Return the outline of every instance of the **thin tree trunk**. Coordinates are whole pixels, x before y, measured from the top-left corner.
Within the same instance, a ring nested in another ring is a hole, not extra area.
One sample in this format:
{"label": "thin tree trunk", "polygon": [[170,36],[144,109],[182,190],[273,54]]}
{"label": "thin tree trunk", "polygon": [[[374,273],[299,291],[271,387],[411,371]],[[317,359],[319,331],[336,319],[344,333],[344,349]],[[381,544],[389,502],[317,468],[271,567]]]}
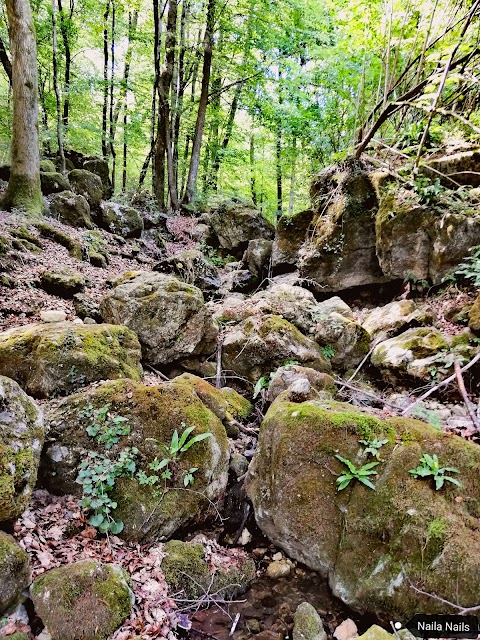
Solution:
{"label": "thin tree trunk", "polygon": [[56,5],[55,0],[51,0],[52,38],[52,49],[53,83],[56,102],[57,124],[56,130],[57,132],[57,137],[58,151],[60,158],[60,169],[61,173],[65,173],[65,158],[63,140],[62,104],[60,92],[58,84],[58,71],[57,48],[57,33],[56,10]]}
{"label": "thin tree trunk", "polygon": [[133,50],[133,42],[135,37],[138,21],[138,10],[136,9],[133,14],[129,13],[128,34],[127,38],[128,40],[127,50],[125,56],[124,72],[115,106],[113,117],[113,138],[115,135],[115,129],[119,119],[121,110],[124,105],[128,91],[128,86]]}
{"label": "thin tree trunk", "polygon": [[215,0],[208,0],[208,4],[204,45],[204,52],[202,82],[201,92],[194,136],[188,177],[185,192],[183,199],[183,204],[187,205],[192,203],[194,199],[196,191],[196,183],[200,160],[200,155],[208,101],[213,48],[213,33],[215,6]]}
{"label": "thin tree trunk", "polygon": [[255,171],[255,140],[253,132],[250,137],[250,147],[249,151],[250,167],[250,180],[252,200],[255,207],[257,205],[256,178]]}
{"label": "thin tree trunk", "polygon": [[178,71],[178,84],[176,106],[174,114],[173,131],[173,163],[174,167],[176,188],[178,194],[178,175],[179,153],[179,145],[181,117],[183,106],[183,102],[186,85],[185,78],[186,31],[186,26],[190,11],[190,0],[183,0],[180,24],[180,39],[179,48]]}
{"label": "thin tree trunk", "polygon": [[48,135],[49,131],[49,126],[48,115],[46,107],[45,96],[45,92],[46,76],[43,80],[40,73],[39,75],[38,89],[39,95],[39,100],[41,108],[41,116],[43,128],[44,132],[47,134],[44,143],[44,151],[47,156],[51,155],[50,136]]}
{"label": "thin tree trunk", "polygon": [[108,35],[108,20],[110,12],[110,0],[107,0],[103,17],[104,22],[103,37],[103,50],[104,54],[103,75],[103,97],[102,120],[102,154],[104,158],[108,158],[108,152],[109,150],[107,138],[107,125],[108,103],[109,92],[108,79],[108,66],[109,58]]}
{"label": "thin tree trunk", "polygon": [[0,39],[0,62],[2,65],[11,85],[12,83],[12,65],[8,55],[6,51],[5,46],[1,38]]}
{"label": "thin tree trunk", "polygon": [[290,191],[288,212],[290,216],[293,212],[295,197],[296,196],[295,192],[296,170],[296,166],[298,153],[297,148],[297,140],[295,137],[293,140],[293,155],[291,168],[290,185]]}
{"label": "thin tree trunk", "polygon": [[38,132],[38,92],[37,57],[35,31],[29,0],[6,0],[10,45],[12,57],[13,123],[11,153],[11,173],[7,189],[1,205],[7,209],[20,209],[33,216],[41,216],[44,208],[40,184]]}
{"label": "thin tree trunk", "polygon": [[[58,6],[60,22],[60,30],[64,46],[65,54],[65,61],[64,84],[63,91],[64,95],[63,110],[63,124],[64,128],[68,127],[69,121],[70,97],[71,67],[71,60],[72,60],[70,43],[68,33],[69,33],[68,26],[66,22],[62,4],[62,0],[58,0]],[[72,20],[75,5],[74,0],[70,0],[69,20]]]}
{"label": "thin tree trunk", "polygon": [[[220,161],[220,145],[219,141],[220,119],[220,111],[221,107],[220,98],[220,91],[222,82],[220,74],[212,81],[212,89],[213,97],[210,103],[211,116],[210,121],[209,140],[205,155],[208,159],[204,168],[204,191],[212,190],[217,192],[218,172]],[[211,164],[211,170],[209,173],[209,164]]]}
{"label": "thin tree trunk", "polygon": [[277,124],[276,141],[276,174],[277,196],[277,215],[281,215],[283,208],[283,196],[282,173],[282,133],[280,120]]}
{"label": "thin tree trunk", "polygon": [[127,107],[126,103],[124,107],[123,128],[123,160],[122,183],[122,191],[124,194],[126,190],[127,180],[127,166],[128,144],[128,137],[127,133],[128,121],[128,114]]}
{"label": "thin tree trunk", "polygon": [[111,179],[112,185],[112,192],[115,192],[116,167],[116,153],[114,145],[114,134],[115,127],[113,119],[114,117],[114,85],[115,63],[115,38],[116,16],[116,9],[115,0],[111,0],[112,6],[111,33],[111,63],[109,101],[109,118],[110,122],[109,127],[109,151],[112,157],[112,175]]}

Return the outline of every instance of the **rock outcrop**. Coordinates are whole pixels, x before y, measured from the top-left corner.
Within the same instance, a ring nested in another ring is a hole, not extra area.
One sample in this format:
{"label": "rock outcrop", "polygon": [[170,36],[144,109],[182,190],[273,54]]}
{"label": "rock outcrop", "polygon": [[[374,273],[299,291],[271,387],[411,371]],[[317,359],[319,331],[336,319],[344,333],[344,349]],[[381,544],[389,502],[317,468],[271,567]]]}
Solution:
{"label": "rock outcrop", "polygon": [[30,573],[28,556],[26,552],[15,542],[14,538],[0,530],[0,615],[8,608],[16,603],[20,598],[23,590],[27,588],[30,581]]}

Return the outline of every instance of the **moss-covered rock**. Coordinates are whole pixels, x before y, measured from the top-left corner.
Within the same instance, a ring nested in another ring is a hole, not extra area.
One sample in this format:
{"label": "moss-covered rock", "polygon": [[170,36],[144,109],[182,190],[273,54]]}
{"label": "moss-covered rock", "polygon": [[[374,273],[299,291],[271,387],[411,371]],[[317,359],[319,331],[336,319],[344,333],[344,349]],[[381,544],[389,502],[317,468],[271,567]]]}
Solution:
{"label": "moss-covered rock", "polygon": [[82,249],[81,244],[66,233],[58,228],[52,225],[42,221],[35,224],[36,227],[42,237],[47,238],[68,249],[70,255],[78,260],[82,260]]}
{"label": "moss-covered rock", "polygon": [[52,194],[70,190],[70,185],[68,179],[62,174],[54,171],[48,172],[41,171],[40,174],[41,187],[43,195],[47,196]]}
{"label": "moss-covered rock", "polygon": [[109,262],[109,257],[108,244],[100,231],[92,230],[87,232],[83,235],[84,245],[84,250],[89,261],[93,266],[105,268]]}
{"label": "moss-covered rock", "polygon": [[[93,390],[71,396],[62,401],[49,415],[50,441],[44,450],[41,471],[41,483],[54,493],[81,493],[81,486],[75,482],[80,464],[89,449],[107,453],[104,447],[85,433],[91,420],[81,412],[88,406],[98,409],[108,404],[113,415],[126,417],[131,428],[130,434],[121,438],[120,443],[111,449],[109,455],[116,456],[124,447],[138,447],[137,468],[150,475],[154,473],[148,466],[156,457],[160,460],[164,458],[175,430],[182,432],[182,424],[195,426],[195,434],[210,432],[212,436],[192,446],[180,456],[174,470],[174,477],[164,493],[163,481],[157,486],[141,485],[136,478],[117,480],[113,498],[119,503],[114,516],[125,523],[124,535],[132,540],[168,538],[189,522],[192,527],[212,515],[212,503],[222,498],[227,483],[229,452],[225,429],[220,421],[201,401],[195,392],[182,383],[165,383],[156,388],[143,386],[130,380],[107,382]],[[192,490],[184,489],[183,474],[192,467],[198,468]]]}
{"label": "moss-covered rock", "polygon": [[31,588],[31,596],[37,613],[44,623],[53,640],[106,640],[126,620],[134,603],[134,596],[129,584],[128,576],[120,566],[112,564],[103,564],[95,560],[83,560],[48,571],[39,576],[34,582]]}
{"label": "moss-covered rock", "polygon": [[373,365],[379,369],[386,380],[394,383],[403,377],[421,379],[429,376],[429,369],[436,367],[436,363],[441,363],[444,359],[449,346],[446,340],[438,330],[432,327],[410,329],[399,335],[378,344],[373,351],[371,359]]}
{"label": "moss-covered rock", "polygon": [[210,212],[208,216],[208,222],[211,229],[216,238],[218,244],[221,248],[237,254],[241,258],[245,249],[246,249],[249,241],[256,238],[273,239],[274,233],[274,228],[272,224],[263,217],[260,211],[250,206],[231,201],[227,201]]}
{"label": "moss-covered rock", "polygon": [[153,366],[163,366],[199,354],[209,354],[214,351],[216,344],[217,327],[213,321],[211,313],[205,305],[202,293],[198,288],[187,284],[172,276],[158,273],[144,272],[118,286],[101,300],[100,311],[105,321],[117,324],[124,324],[136,332],[142,345],[143,355],[147,363]]}
{"label": "moss-covered rock", "polygon": [[368,629],[365,633],[359,636],[357,640],[394,640],[395,636],[389,633],[381,627],[377,625],[374,625]]}
{"label": "moss-covered rock", "polygon": [[280,217],[276,229],[275,236],[272,248],[272,266],[275,268],[296,266],[299,258],[299,251],[305,241],[308,230],[312,222],[314,215],[312,210],[307,210],[290,215],[284,215]]}
{"label": "moss-covered rock", "polygon": [[253,275],[259,278],[265,271],[268,266],[272,252],[273,241],[260,238],[249,240],[248,246],[243,256],[242,261]]}
{"label": "moss-covered rock", "polygon": [[154,271],[175,275],[188,284],[194,285],[204,292],[218,289],[220,282],[218,268],[207,259],[201,251],[195,250],[185,250],[177,253],[173,256],[163,259],[154,266]]}
{"label": "moss-covered rock", "polygon": [[30,573],[28,556],[26,552],[15,542],[14,538],[0,530],[0,614],[17,602],[21,596],[22,592],[28,585],[30,581]]}
{"label": "moss-covered rock", "polygon": [[[319,397],[320,393],[323,397],[333,397],[336,388],[333,378],[326,373],[321,373],[313,369],[296,365],[286,365],[277,369],[271,378],[268,390],[268,399],[271,403],[280,395],[298,383],[302,383],[302,393],[307,394],[313,392],[313,397]],[[297,385],[296,390],[300,389]],[[295,393],[295,387],[292,391]]]}
{"label": "moss-covered rock", "polygon": [[79,325],[67,322],[60,322],[52,324],[36,324],[11,329],[0,333],[0,375],[5,375],[15,380],[29,393],[36,397],[48,397],[54,394],[73,392],[79,387],[94,381],[105,379],[128,378],[139,380],[142,374],[140,363],[140,346],[134,333],[124,326],[102,325]]}
{"label": "moss-covered rock", "polygon": [[162,561],[161,567],[167,582],[172,593],[183,592],[188,599],[198,599],[207,593],[212,594],[212,599],[220,599],[233,598],[245,591],[255,576],[255,565],[253,561],[243,550],[237,549],[227,551],[211,541],[188,543],[176,540],[172,540],[165,545],[164,549],[167,555]]}
{"label": "moss-covered rock", "polygon": [[82,195],[78,195],[70,191],[65,191],[52,195],[49,199],[49,208],[52,215],[54,217],[64,224],[75,227],[84,227],[91,228],[92,224],[90,216],[90,207],[88,202]]}
{"label": "moss-covered rock", "polygon": [[99,205],[103,197],[103,186],[101,178],[95,174],[83,169],[74,169],[68,173],[68,178],[73,192],[84,197],[92,209],[96,209]]}
{"label": "moss-covered rock", "polygon": [[420,308],[413,300],[402,300],[395,301],[384,306],[373,309],[364,320],[362,325],[376,341],[393,337],[407,329],[419,326],[431,325],[436,318],[435,312],[431,309]]}
{"label": "moss-covered rock", "polygon": [[73,297],[74,294],[78,293],[84,289],[86,282],[85,277],[80,273],[68,268],[51,271],[44,271],[40,277],[40,287],[48,293],[68,299]]}
{"label": "moss-covered rock", "polygon": [[293,640],[327,640],[327,636],[323,626],[323,623],[321,618],[313,606],[307,602],[302,602],[297,608],[294,615]]}
{"label": "moss-covered rock", "polygon": [[480,333],[480,293],[476,299],[469,312],[469,327],[471,331],[476,333]]}
{"label": "moss-covered rock", "polygon": [[82,161],[82,168],[100,177],[103,185],[104,198],[107,199],[111,197],[113,193],[108,160],[94,156],[89,156]]}
{"label": "moss-covered rock", "polygon": [[288,321],[276,315],[252,316],[230,330],[227,334],[224,341],[222,353],[222,364],[224,370],[234,371],[238,375],[245,377],[255,384],[262,375],[268,374],[289,361],[294,361],[322,372],[329,372],[331,368],[318,345],[312,340],[304,335]]}
{"label": "moss-covered rock", "polygon": [[143,220],[139,212],[132,207],[112,202],[103,202],[100,208],[100,222],[102,227],[108,231],[127,238],[139,238],[143,230]]}
{"label": "moss-covered rock", "polygon": [[[253,503],[257,522],[269,539],[296,559],[327,576],[334,593],[350,606],[356,609],[409,618],[415,612],[445,612],[445,605],[412,591],[410,584],[422,584],[421,589],[466,607],[475,605],[480,583],[480,561],[477,551],[480,541],[478,518],[480,514],[480,492],[477,480],[480,467],[480,451],[477,445],[412,419],[398,418],[382,419],[359,411],[347,405],[325,401],[300,403],[282,402],[279,397],[270,408],[261,427],[258,447],[247,476],[247,492]],[[375,437],[389,439],[382,449],[374,491],[354,481],[340,493],[336,489],[336,477],[347,469],[334,457],[337,453],[359,467],[368,462],[358,441]],[[436,492],[430,479],[416,479],[408,472],[417,466],[423,453],[437,454],[441,463],[459,469],[455,476],[463,485],[461,489],[450,485]],[[459,494],[463,501],[454,500]]]}
{"label": "moss-covered rock", "polygon": [[44,431],[42,411],[35,403],[12,379],[0,375],[0,521],[14,521],[27,507],[36,481],[41,449],[44,441]]}
{"label": "moss-covered rock", "polygon": [[56,168],[54,163],[50,160],[46,159],[48,160],[41,160],[40,163],[40,171],[42,172],[51,173],[56,172]]}

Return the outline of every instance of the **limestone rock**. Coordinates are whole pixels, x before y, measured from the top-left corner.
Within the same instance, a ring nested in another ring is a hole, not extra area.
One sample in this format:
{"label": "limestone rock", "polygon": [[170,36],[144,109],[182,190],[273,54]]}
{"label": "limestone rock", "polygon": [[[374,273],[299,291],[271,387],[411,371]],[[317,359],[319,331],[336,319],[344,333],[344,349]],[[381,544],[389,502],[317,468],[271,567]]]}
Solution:
{"label": "limestone rock", "polygon": [[267,576],[272,579],[277,579],[288,576],[291,572],[291,565],[287,561],[283,560],[275,560],[269,564],[266,571]]}
{"label": "limestone rock", "polygon": [[68,179],[62,174],[54,171],[50,172],[46,172],[40,171],[41,188],[42,192],[45,196],[70,190],[70,185]]}
{"label": "limestone rock", "polygon": [[87,201],[82,195],[78,195],[70,191],[64,191],[50,197],[49,202],[49,206],[52,216],[64,224],[76,227],[82,227],[91,228],[92,224],[90,216],[90,207]]}
{"label": "limestone rock", "polygon": [[103,198],[108,199],[113,195],[113,191],[110,176],[110,171],[108,161],[102,158],[95,156],[89,156],[82,161],[82,168],[100,177],[103,185]]}
{"label": "limestone rock", "polygon": [[45,271],[41,274],[40,281],[40,286],[48,293],[59,296],[63,298],[72,298],[74,294],[78,293],[84,289],[86,283],[86,279],[82,274],[71,269],[66,268],[53,271]]}
{"label": "limestone rock", "polygon": [[[163,481],[157,492],[150,485],[140,484],[137,478],[118,478],[112,495],[118,506],[114,511],[115,518],[124,521],[123,536],[133,540],[168,539],[180,528],[197,525],[212,515],[212,503],[222,499],[227,484],[229,453],[227,437],[222,423],[201,401],[198,396],[182,383],[165,383],[158,387],[148,387],[130,380],[109,381],[91,391],[75,394],[65,399],[48,415],[49,439],[42,456],[41,484],[54,493],[81,495],[81,486],[76,482],[79,466],[88,451],[106,452],[104,446],[86,433],[86,429],[92,420],[81,413],[89,406],[96,410],[109,404],[112,415],[126,418],[131,431],[109,450],[109,455],[116,456],[127,447],[138,447],[137,470],[153,475],[149,465],[156,457],[160,460],[165,457],[164,448],[169,446],[175,430],[182,432],[182,424],[195,427],[195,434],[210,432],[212,436],[192,446],[179,457],[174,477],[163,496]],[[185,491],[183,483],[184,472],[196,466],[194,491]]]}
{"label": "limestone rock", "polygon": [[66,313],[62,310],[45,310],[40,313],[40,317],[43,322],[47,323],[64,322],[66,319]]}
{"label": "limestone rock", "polygon": [[357,627],[353,620],[347,618],[335,629],[334,636],[337,640],[350,640],[357,637]]}
{"label": "limestone rock", "polygon": [[284,365],[286,361],[292,360],[322,372],[329,372],[331,368],[318,345],[312,340],[306,337],[289,322],[276,315],[265,315],[252,317],[233,327],[224,339],[222,354],[222,365],[224,370],[234,371],[238,375],[245,377],[255,384],[262,375],[268,374],[280,366]]}
{"label": "limestone rock", "polygon": [[41,172],[52,173],[56,171],[56,168],[54,163],[50,160],[46,159],[47,160],[41,160],[40,163],[40,170]]}
{"label": "limestone rock", "polygon": [[27,554],[16,542],[13,537],[0,530],[0,614],[15,603],[21,596],[22,592],[28,585],[30,581],[29,559]]}
{"label": "limestone rock", "polygon": [[102,227],[108,231],[126,238],[140,238],[144,227],[142,218],[139,212],[132,207],[112,202],[103,202],[100,207],[100,222]]}
{"label": "limestone rock", "polygon": [[249,240],[248,246],[243,257],[243,261],[246,265],[249,271],[255,276],[260,277],[268,265],[271,256],[273,241],[260,238]]}
{"label": "limestone rock", "polygon": [[199,598],[206,592],[213,594],[212,599],[234,598],[245,591],[255,576],[255,565],[252,559],[244,552],[238,549],[227,551],[215,543],[201,536],[197,536],[194,542],[190,543],[174,540],[167,543],[164,548],[168,555],[162,560],[161,569],[172,593],[184,592],[184,597],[191,599]]}
{"label": "limestone rock", "polygon": [[[480,187],[480,149],[476,149],[461,151],[453,154],[437,157],[426,162],[424,167],[422,167],[422,172],[431,177],[433,181],[439,177],[439,173],[447,176],[451,176],[458,184],[476,187]],[[442,178],[442,181],[447,187],[452,188],[452,182],[446,178]]]}
{"label": "limestone rock", "polygon": [[162,260],[154,266],[154,271],[174,275],[188,284],[194,285],[204,292],[218,289],[221,282],[219,276],[218,268],[208,260],[205,257],[202,252],[195,250],[186,250],[178,253],[171,257]]}
{"label": "limestone rock", "polygon": [[312,605],[306,602],[302,602],[297,608],[294,615],[293,640],[327,640],[327,635],[324,629],[322,619]]}
{"label": "limestone rock", "polygon": [[208,218],[208,222],[221,248],[235,252],[241,257],[248,244],[249,241],[258,238],[269,239],[273,239],[274,233],[274,226],[264,218],[258,210],[250,206],[236,202],[227,202],[216,208],[211,211]]}
{"label": "limestone rock", "polygon": [[17,381],[27,392],[36,397],[48,397],[54,394],[71,392],[80,386],[103,379],[130,378],[137,380],[143,375],[140,363],[140,346],[134,333],[124,326],[102,325],[76,325],[67,321],[49,324],[35,324],[11,329],[0,333],[0,375],[5,375]]}
{"label": "limestone rock", "polygon": [[129,578],[120,566],[113,564],[103,564],[95,560],[87,559],[53,569],[39,576],[32,585],[31,594],[36,612],[45,624],[53,640],[106,640],[127,618],[134,603],[134,596],[129,584]]}
{"label": "limestone rock", "polygon": [[35,486],[41,451],[45,435],[42,412],[36,404],[20,387],[16,382],[0,374],[0,521],[13,521],[27,508],[31,494]]}
{"label": "limestone rock", "polygon": [[334,379],[326,373],[321,373],[313,369],[296,365],[287,365],[278,368],[272,376],[268,390],[268,399],[271,403],[282,393],[286,391],[295,383],[299,381],[307,381],[310,392],[310,388],[317,393],[315,395],[333,396],[335,389]]}
{"label": "limestone rock", "polygon": [[[395,636],[389,633],[384,629],[377,625],[372,625],[363,635],[359,636],[358,640],[394,640]],[[406,629],[402,629],[397,635],[403,640],[414,640],[414,636],[407,631]]]}
{"label": "limestone rock", "polygon": [[145,361],[153,366],[160,366],[199,354],[210,354],[215,350],[217,330],[210,312],[205,305],[202,293],[198,288],[182,282],[173,276],[149,272],[140,274],[117,287],[103,298],[100,307],[101,314],[105,321],[128,326],[136,332],[140,341]]}
{"label": "limestone rock", "polygon": [[469,312],[469,327],[472,332],[476,333],[480,333],[480,294],[479,294]]}
{"label": "limestone rock", "polygon": [[365,319],[362,325],[370,335],[378,340],[392,337],[407,329],[419,326],[430,325],[436,319],[436,315],[432,310],[419,308],[417,304],[412,300],[402,300],[400,301],[395,301],[382,307],[378,307],[371,311]]}
{"label": "limestone rock", "polygon": [[272,248],[272,268],[290,268],[297,265],[299,257],[299,252],[306,239],[307,233],[314,217],[313,210],[307,210],[290,216],[282,215],[278,222]]}
{"label": "limestone rock", "polygon": [[99,176],[84,169],[74,169],[68,173],[68,179],[71,185],[73,192],[84,197],[92,209],[94,209],[98,207],[103,197],[103,185]]}
{"label": "limestone rock", "polygon": [[[480,561],[477,551],[480,541],[480,532],[473,526],[480,503],[480,491],[477,480],[480,451],[477,445],[413,419],[399,418],[381,419],[355,409],[350,405],[324,400],[297,404],[278,400],[270,408],[261,427],[258,445],[246,479],[247,493],[253,503],[257,523],[268,538],[288,555],[328,577],[333,593],[354,609],[407,618],[419,611],[426,613],[442,612],[442,604],[412,591],[410,584],[421,578],[423,589],[447,600],[461,602],[462,606],[474,606],[480,585]],[[358,466],[366,463],[358,440],[375,437],[388,438],[389,443],[382,448],[382,462],[376,468],[378,478],[372,477],[377,491],[353,482],[343,491],[337,492],[335,476],[346,469],[334,456],[338,453]],[[460,490],[453,485],[436,492],[430,479],[414,479],[409,470],[415,468],[424,452],[437,453],[440,462],[460,470],[456,476],[463,485]],[[457,494],[465,497],[461,503],[454,500]]]}

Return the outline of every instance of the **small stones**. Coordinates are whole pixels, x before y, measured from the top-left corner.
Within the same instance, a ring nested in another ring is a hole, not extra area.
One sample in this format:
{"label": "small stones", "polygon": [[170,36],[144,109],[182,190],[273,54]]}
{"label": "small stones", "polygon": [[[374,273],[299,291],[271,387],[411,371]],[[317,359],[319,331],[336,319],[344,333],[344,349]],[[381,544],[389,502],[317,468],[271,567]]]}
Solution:
{"label": "small stones", "polygon": [[64,311],[60,310],[45,310],[40,313],[40,317],[42,322],[49,323],[62,322],[66,320],[67,315]]}
{"label": "small stones", "polygon": [[354,621],[348,618],[337,627],[333,635],[336,640],[350,640],[358,635],[358,630],[356,625]]}
{"label": "small stones", "polygon": [[277,579],[288,576],[291,571],[291,566],[287,561],[283,560],[274,560],[267,568],[266,574],[269,578],[273,579]]}

